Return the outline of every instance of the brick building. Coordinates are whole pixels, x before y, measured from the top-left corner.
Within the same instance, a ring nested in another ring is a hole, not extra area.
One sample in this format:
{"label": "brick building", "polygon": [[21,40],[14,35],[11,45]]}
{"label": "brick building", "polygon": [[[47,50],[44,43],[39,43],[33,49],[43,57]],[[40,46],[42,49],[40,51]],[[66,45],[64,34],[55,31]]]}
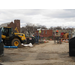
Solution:
{"label": "brick building", "polygon": [[[41,30],[40,36],[41,35],[44,37],[52,37],[53,35],[53,30]],[[38,33],[40,31],[35,31]]]}
{"label": "brick building", "polygon": [[16,30],[14,30],[17,26],[17,28],[20,33],[20,20],[14,20],[14,23],[12,22],[1,24],[0,27],[12,27],[14,31]]}

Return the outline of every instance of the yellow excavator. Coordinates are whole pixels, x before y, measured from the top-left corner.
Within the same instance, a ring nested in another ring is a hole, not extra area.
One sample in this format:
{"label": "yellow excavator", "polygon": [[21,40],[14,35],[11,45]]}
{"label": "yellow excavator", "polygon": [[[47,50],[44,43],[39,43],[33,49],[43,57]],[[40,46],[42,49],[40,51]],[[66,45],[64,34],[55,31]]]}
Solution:
{"label": "yellow excavator", "polygon": [[63,40],[69,39],[69,33],[65,33],[64,35],[63,33]]}
{"label": "yellow excavator", "polygon": [[26,41],[26,39],[25,34],[21,33],[20,34],[16,26],[15,30],[17,31],[16,34],[13,30],[13,28],[9,27],[2,27],[1,29],[2,33],[2,37],[3,41],[4,44],[10,46],[11,45],[12,46],[16,46],[20,47],[21,43],[27,42]]}

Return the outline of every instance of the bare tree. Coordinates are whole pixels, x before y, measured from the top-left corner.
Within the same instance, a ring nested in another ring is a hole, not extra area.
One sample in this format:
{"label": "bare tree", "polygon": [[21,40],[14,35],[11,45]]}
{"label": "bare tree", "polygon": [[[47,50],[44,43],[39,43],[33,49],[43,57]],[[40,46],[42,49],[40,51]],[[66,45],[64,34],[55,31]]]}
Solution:
{"label": "bare tree", "polygon": [[65,29],[67,30],[72,30],[74,29],[69,27],[67,28]]}
{"label": "bare tree", "polygon": [[48,28],[44,25],[40,25],[38,24],[36,25],[37,29],[41,29],[39,28],[43,29],[47,29]]}
{"label": "bare tree", "polygon": [[42,27],[41,25],[41,29],[47,29],[47,27],[43,25]]}
{"label": "bare tree", "polygon": [[51,30],[52,30],[55,28],[53,27],[48,28]]}
{"label": "bare tree", "polygon": [[27,31],[29,34],[30,36],[30,34],[36,32],[34,31],[38,31],[36,30],[41,28],[42,29],[47,29],[46,26],[42,25],[38,25],[40,24],[36,25],[31,23],[27,23],[27,25],[26,26],[21,28],[21,32],[26,34]]}
{"label": "bare tree", "polygon": [[58,26],[57,27],[53,27],[55,28],[53,29],[62,30],[62,27]]}

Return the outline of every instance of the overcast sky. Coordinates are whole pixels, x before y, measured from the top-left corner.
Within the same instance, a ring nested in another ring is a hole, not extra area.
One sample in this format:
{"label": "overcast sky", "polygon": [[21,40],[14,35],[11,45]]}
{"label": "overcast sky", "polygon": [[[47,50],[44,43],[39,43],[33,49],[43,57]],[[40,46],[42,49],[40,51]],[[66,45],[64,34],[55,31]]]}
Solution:
{"label": "overcast sky", "polygon": [[31,23],[35,24],[46,25],[47,28],[48,26],[48,28],[52,26],[56,26],[69,27],[67,26],[72,27],[74,27],[75,25],[75,10],[73,9],[9,9],[11,10],[5,9],[6,10],[2,9],[4,10],[0,9],[0,24],[10,22],[15,20],[13,19],[20,19],[20,23],[21,21],[20,25],[23,26],[27,23]]}

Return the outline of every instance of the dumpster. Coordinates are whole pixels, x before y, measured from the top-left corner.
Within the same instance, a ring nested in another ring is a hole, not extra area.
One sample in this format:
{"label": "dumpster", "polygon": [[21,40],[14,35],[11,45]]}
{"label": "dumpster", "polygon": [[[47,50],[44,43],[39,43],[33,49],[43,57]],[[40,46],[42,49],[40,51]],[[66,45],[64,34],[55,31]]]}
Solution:
{"label": "dumpster", "polygon": [[2,35],[1,31],[1,27],[0,30],[0,43],[2,42],[1,33]]}
{"label": "dumpster", "polygon": [[75,36],[73,39],[72,37],[69,41],[69,56],[75,56]]}
{"label": "dumpster", "polygon": [[1,57],[4,53],[4,44],[2,43],[1,32],[1,27],[0,29],[0,55]]}
{"label": "dumpster", "polygon": [[4,44],[2,43],[0,43],[0,56],[3,55],[4,55]]}

